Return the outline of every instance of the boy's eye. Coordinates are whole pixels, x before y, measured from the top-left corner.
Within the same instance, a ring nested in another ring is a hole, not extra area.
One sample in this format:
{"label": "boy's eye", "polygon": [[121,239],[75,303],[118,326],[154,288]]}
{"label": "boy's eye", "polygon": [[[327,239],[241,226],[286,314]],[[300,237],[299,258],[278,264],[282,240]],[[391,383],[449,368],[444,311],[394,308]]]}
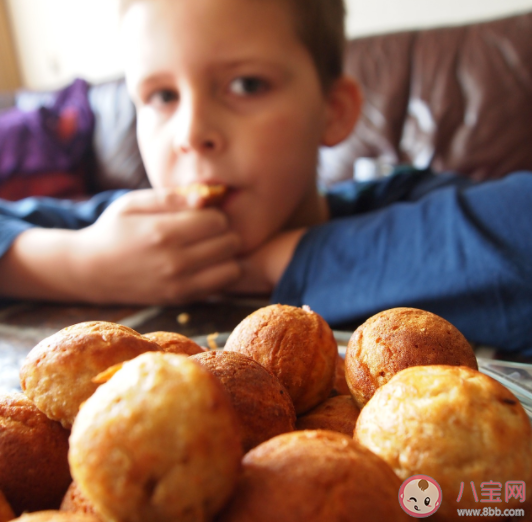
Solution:
{"label": "boy's eye", "polygon": [[178,95],[176,91],[171,89],[160,89],[150,94],[148,101],[151,104],[155,104],[159,106],[164,106],[176,102],[178,99]]}
{"label": "boy's eye", "polygon": [[268,89],[268,85],[266,81],[260,78],[251,76],[249,77],[240,77],[235,79],[230,83],[229,90],[234,94],[241,96],[247,96],[264,92]]}

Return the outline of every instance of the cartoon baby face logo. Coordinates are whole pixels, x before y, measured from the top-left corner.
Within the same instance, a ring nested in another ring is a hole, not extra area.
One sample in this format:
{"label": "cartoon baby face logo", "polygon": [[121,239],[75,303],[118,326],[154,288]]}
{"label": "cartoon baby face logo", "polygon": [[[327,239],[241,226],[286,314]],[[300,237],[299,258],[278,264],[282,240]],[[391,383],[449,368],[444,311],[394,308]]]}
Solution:
{"label": "cartoon baby face logo", "polygon": [[416,518],[423,518],[428,517],[435,513],[441,505],[442,495],[441,489],[438,483],[431,477],[424,475],[415,475],[405,480],[402,485],[399,491],[399,502],[403,510],[409,515]]}

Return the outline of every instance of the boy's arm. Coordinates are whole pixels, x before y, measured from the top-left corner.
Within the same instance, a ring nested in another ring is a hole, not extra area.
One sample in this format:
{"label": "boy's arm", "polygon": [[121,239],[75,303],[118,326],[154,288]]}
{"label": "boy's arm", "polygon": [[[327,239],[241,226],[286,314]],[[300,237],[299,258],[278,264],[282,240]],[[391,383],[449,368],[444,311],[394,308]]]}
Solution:
{"label": "boy's arm", "polygon": [[31,228],[19,234],[0,261],[0,283],[1,295],[9,297],[106,303],[158,304],[168,302],[183,302],[215,291],[236,279],[240,270],[233,258],[238,246],[238,238],[228,230],[227,219],[216,209],[188,209],[185,200],[170,192],[158,192],[147,190],[129,193],[118,199],[91,225],[79,230]]}
{"label": "boy's arm", "polygon": [[474,181],[466,177],[450,173],[444,173],[436,174],[429,169],[420,170],[407,166],[398,166],[390,176],[378,180],[363,182],[346,181],[335,184],[327,193],[328,203],[333,216],[342,217],[379,210],[397,202],[406,201],[417,201],[431,192],[450,186],[461,188],[466,188],[474,184]]}
{"label": "boy's arm", "polygon": [[0,260],[0,296],[5,297],[28,299],[62,301],[82,300],[76,294],[76,289],[82,290],[82,285],[73,281],[71,251],[69,244],[73,231],[65,229],[49,229],[37,227],[31,227],[22,231],[14,239]]}
{"label": "boy's arm", "polygon": [[459,328],[469,340],[509,350],[521,350],[532,347],[532,262],[532,173],[521,173],[499,180],[465,188],[449,187],[437,190],[414,202],[397,203],[373,212],[334,220],[324,225],[310,229],[302,238],[272,297],[272,301],[296,305],[307,304],[334,325],[359,322],[382,310],[397,306],[410,306],[429,310],[442,316]]}
{"label": "boy's arm", "polygon": [[[19,241],[19,237],[26,231],[24,245],[28,236],[43,239],[34,244],[29,258],[37,263],[45,263],[45,251],[56,251],[60,262],[65,259],[66,255],[59,255],[61,248],[59,239],[67,236],[66,230],[77,230],[93,223],[112,202],[125,193],[125,191],[106,191],[82,203],[46,197],[34,197],[16,201],[0,200],[0,296],[41,297],[37,281],[32,281],[28,274],[21,274],[22,266],[17,260],[20,254],[15,252],[14,243]],[[58,297],[49,286],[45,291],[50,299]],[[54,273],[60,275],[59,262]],[[47,230],[49,229],[67,229],[63,230]],[[28,232],[35,228],[35,232]]]}

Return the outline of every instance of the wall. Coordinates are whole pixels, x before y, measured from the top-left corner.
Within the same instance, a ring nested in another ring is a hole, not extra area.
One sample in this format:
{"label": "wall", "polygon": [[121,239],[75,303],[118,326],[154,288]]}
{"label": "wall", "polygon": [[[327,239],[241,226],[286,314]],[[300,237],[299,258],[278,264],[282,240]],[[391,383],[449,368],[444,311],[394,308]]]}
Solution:
{"label": "wall", "polygon": [[[120,74],[120,59],[118,51],[116,29],[117,25],[116,0],[7,0],[12,20],[24,85],[31,88],[54,88],[66,83],[78,75],[93,81],[114,77]],[[532,0],[346,0],[348,8],[347,30],[349,37],[414,28],[463,23],[477,20],[494,18],[532,9]]]}
{"label": "wall", "polygon": [[116,76],[121,73],[116,30],[117,29],[116,0],[8,0],[24,85],[30,88],[54,88],[62,85],[78,75],[94,81]]}
{"label": "wall", "polygon": [[4,0],[0,0],[0,92],[11,90],[20,86],[21,80],[15,51],[13,43],[10,21]]}
{"label": "wall", "polygon": [[455,25],[480,20],[487,20],[532,10],[532,0],[370,0],[345,0],[348,7],[347,32],[352,36],[360,36],[369,34],[395,31],[403,29],[420,28],[448,25]]}

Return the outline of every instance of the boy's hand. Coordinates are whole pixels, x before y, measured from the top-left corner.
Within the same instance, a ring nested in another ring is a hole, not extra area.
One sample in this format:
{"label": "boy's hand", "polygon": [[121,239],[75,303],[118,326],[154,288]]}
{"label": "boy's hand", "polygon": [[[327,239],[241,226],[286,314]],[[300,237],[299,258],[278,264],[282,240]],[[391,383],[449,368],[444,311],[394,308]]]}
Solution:
{"label": "boy's hand", "polygon": [[234,258],[239,247],[238,237],[228,229],[227,217],[215,208],[190,208],[186,199],[169,191],[163,192],[148,190],[131,192],[118,200],[106,210],[95,224],[79,232],[78,239],[80,257],[79,262],[85,269],[80,273],[92,274],[91,279],[97,278],[102,282],[93,299],[98,302],[111,301],[145,303],[178,303],[200,298],[218,291],[237,279],[241,270]]}
{"label": "boy's hand", "polygon": [[307,229],[298,229],[280,233],[255,250],[247,256],[240,259],[242,274],[237,283],[229,287],[228,291],[231,293],[242,294],[263,294],[270,293],[280,280],[292,257],[298,243],[301,238]]}
{"label": "boy's hand", "polygon": [[21,234],[12,247],[10,267],[15,266],[19,279],[25,279],[33,289],[33,295],[16,295],[22,297],[86,301],[98,303],[158,304],[187,302],[215,293],[237,280],[241,271],[235,257],[239,247],[239,237],[229,230],[226,216],[215,208],[199,208],[204,204],[198,199],[192,204],[171,190],[147,190],[130,192],[113,203],[93,225],[79,231],[31,229]]}

